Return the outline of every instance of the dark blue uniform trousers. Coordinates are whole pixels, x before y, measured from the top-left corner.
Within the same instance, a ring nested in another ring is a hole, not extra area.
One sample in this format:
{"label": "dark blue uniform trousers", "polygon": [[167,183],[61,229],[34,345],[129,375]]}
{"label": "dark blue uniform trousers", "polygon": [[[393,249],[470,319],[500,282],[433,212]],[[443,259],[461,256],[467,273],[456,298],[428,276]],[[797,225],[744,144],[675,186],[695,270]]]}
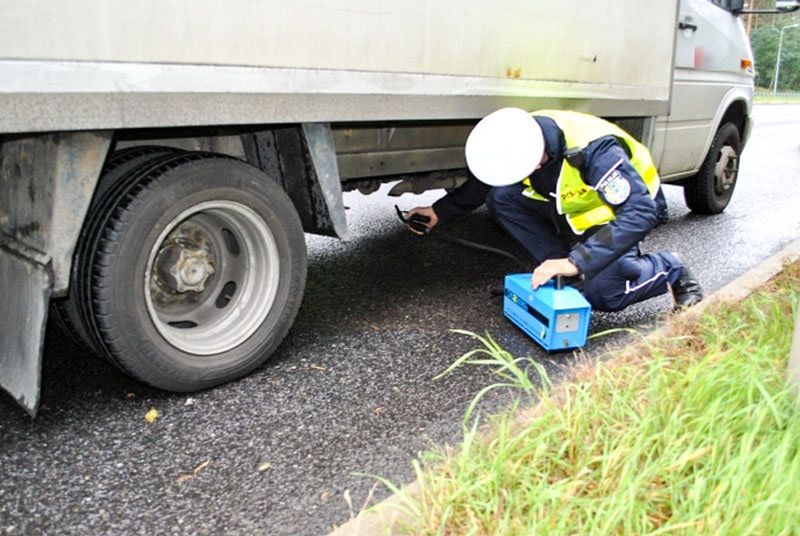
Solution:
{"label": "dark blue uniform trousers", "polygon": [[[594,309],[602,311],[618,311],[632,304],[666,293],[669,284],[673,284],[682,274],[683,265],[675,255],[668,252],[640,254],[638,244],[622,255],[595,276],[584,281],[583,293]],[[493,217],[504,230],[522,244],[537,264],[549,259],[566,257],[571,248],[565,236],[559,234],[551,215],[550,203],[530,199],[522,195],[520,185],[492,188],[486,199],[486,205]]]}

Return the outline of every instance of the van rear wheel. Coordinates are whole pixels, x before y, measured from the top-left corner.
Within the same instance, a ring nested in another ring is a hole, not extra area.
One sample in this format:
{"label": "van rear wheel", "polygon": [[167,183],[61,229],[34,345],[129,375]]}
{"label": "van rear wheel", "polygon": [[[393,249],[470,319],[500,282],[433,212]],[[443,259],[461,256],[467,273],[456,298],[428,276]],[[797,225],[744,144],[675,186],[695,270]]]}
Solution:
{"label": "van rear wheel", "polygon": [[739,131],[735,124],[729,122],[720,126],[713,140],[708,153],[698,173],[689,179],[684,186],[684,197],[687,205],[692,211],[702,214],[717,214],[722,212],[730,202],[738,176],[739,158],[741,147]]}
{"label": "van rear wheel", "polygon": [[192,391],[217,385],[239,377],[260,366],[276,348],[290,328],[301,302],[306,273],[306,249],[300,219],[286,193],[261,171],[241,161],[208,153],[184,153],[145,168],[133,188],[118,199],[97,240],[91,280],[92,323],[105,351],[123,371],[146,383],[170,391]]}

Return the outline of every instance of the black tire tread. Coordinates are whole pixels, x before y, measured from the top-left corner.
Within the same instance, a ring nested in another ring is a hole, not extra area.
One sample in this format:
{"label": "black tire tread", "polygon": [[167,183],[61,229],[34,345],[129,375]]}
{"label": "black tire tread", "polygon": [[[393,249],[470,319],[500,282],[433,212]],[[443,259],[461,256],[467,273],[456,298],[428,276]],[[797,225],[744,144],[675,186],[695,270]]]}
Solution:
{"label": "black tire tread", "polygon": [[171,151],[147,160],[127,172],[112,185],[98,200],[96,209],[92,211],[91,218],[85,226],[87,230],[86,238],[82,242],[80,255],[81,263],[78,267],[79,277],[76,282],[77,286],[76,299],[81,320],[86,328],[94,347],[111,362],[121,368],[113,353],[109,352],[98,331],[93,301],[93,288],[92,279],[98,251],[102,242],[102,236],[108,224],[122,199],[138,184],[142,176],[146,176],[154,170],[161,169],[161,163],[180,157],[183,153]]}
{"label": "black tire tread", "polygon": [[102,203],[105,193],[120,179],[128,173],[143,165],[148,161],[163,155],[177,153],[179,149],[163,146],[149,145],[130,147],[111,153],[104,164],[98,184],[79,237],[73,259],[73,265],[70,276],[70,290],[65,298],[52,300],[50,310],[59,329],[68,336],[77,347],[90,354],[108,356],[96,344],[87,327],[81,311],[79,288],[88,275],[81,266],[85,265],[86,249],[85,244],[90,232],[88,223],[94,219],[94,214]]}
{"label": "black tire tread", "polygon": [[684,186],[684,198],[688,208],[696,213],[710,215],[721,213],[727,207],[735,187],[735,181],[731,188],[729,198],[721,204],[717,201],[713,178],[719,152],[727,139],[731,136],[735,144],[735,149],[738,157],[741,151],[739,132],[735,124],[728,122],[720,126],[715,134],[713,141],[698,173],[687,181]]}

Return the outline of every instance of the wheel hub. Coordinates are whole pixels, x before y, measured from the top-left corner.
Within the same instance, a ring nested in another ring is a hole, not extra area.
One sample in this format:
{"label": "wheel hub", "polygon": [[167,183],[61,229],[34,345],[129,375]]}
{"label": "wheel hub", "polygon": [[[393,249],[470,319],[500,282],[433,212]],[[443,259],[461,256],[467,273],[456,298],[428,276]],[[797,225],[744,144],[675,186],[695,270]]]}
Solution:
{"label": "wheel hub", "polygon": [[206,281],[214,272],[214,268],[209,262],[207,253],[203,250],[192,250],[182,249],[180,252],[178,262],[170,268],[170,272],[177,284],[175,289],[179,292],[185,292],[191,290],[197,292],[201,292],[204,290]]}
{"label": "wheel hub", "polygon": [[175,216],[152,246],[145,278],[147,289],[145,296],[150,317],[159,333],[172,345],[184,352],[196,355],[213,355],[228,351],[244,342],[257,330],[269,313],[277,295],[281,261],[275,239],[264,219],[249,207],[236,202],[222,200],[199,203]]}
{"label": "wheel hub", "polygon": [[726,145],[721,149],[719,158],[715,168],[715,188],[718,193],[725,192],[731,188],[735,182],[738,171],[738,157],[735,150],[730,146]]}
{"label": "wheel hub", "polygon": [[216,271],[212,260],[212,256],[201,232],[194,231],[192,239],[187,238],[184,233],[178,233],[173,239],[166,241],[156,257],[156,270],[158,287],[172,294],[181,294],[191,291],[200,293],[204,291],[208,280]]}

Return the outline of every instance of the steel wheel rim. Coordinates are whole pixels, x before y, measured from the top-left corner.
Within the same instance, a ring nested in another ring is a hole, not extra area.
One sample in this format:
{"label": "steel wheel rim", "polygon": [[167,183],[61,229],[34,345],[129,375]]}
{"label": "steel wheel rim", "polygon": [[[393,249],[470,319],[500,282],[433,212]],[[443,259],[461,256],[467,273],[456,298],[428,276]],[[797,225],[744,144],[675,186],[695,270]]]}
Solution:
{"label": "steel wheel rim", "polygon": [[735,182],[738,171],[738,157],[734,148],[729,145],[724,145],[720,151],[720,155],[715,167],[714,175],[715,177],[715,188],[718,194],[722,194],[729,190]]}
{"label": "steel wheel rim", "polygon": [[[264,321],[275,302],[279,280],[280,257],[275,238],[263,218],[244,204],[230,201],[211,201],[198,204],[184,211],[169,222],[151,248],[144,277],[144,294],[150,320],[164,339],[177,349],[193,355],[214,355],[233,349],[248,340]],[[164,268],[171,263],[162,260],[167,248],[191,251],[189,256],[182,255],[181,262],[175,262],[172,268],[179,267],[177,276],[165,284]],[[184,279],[195,288],[175,292],[175,281]],[[205,279],[198,285],[198,273],[203,274],[205,269]],[[184,234],[187,229],[193,232],[188,240]]]}

